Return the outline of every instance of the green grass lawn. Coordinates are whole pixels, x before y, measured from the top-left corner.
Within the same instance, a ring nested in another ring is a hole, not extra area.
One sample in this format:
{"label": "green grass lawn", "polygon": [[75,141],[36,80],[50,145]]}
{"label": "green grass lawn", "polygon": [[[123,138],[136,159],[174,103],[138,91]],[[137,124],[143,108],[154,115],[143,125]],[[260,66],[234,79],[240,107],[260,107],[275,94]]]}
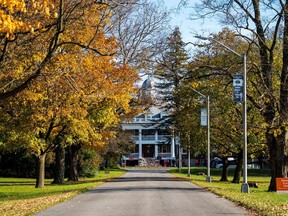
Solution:
{"label": "green grass lawn", "polygon": [[0,215],[3,216],[30,215],[34,213],[38,212],[58,203],[71,198],[96,186],[101,184],[106,181],[112,178],[118,177],[124,174],[126,172],[124,170],[114,169],[110,170],[109,174],[105,174],[104,171],[100,171],[95,178],[90,178],[82,179],[78,182],[67,182],[63,185],[59,185],[51,184],[52,179],[45,180],[45,188],[35,188],[36,179],[12,178],[0,178]]}
{"label": "green grass lawn", "polygon": [[270,180],[270,170],[260,169],[248,170],[248,182],[258,182],[259,188],[250,188],[250,193],[241,193],[241,184],[232,184],[231,182],[233,178],[234,169],[229,169],[228,182],[220,182],[221,174],[222,169],[211,169],[211,174],[212,182],[210,183],[206,182],[206,176],[197,175],[197,173],[202,172],[206,173],[206,168],[192,167],[191,170],[191,178],[187,177],[187,169],[183,168],[180,174],[178,169],[170,169],[169,172],[178,177],[192,182],[207,190],[211,191],[219,196],[224,197],[234,202],[235,202],[258,215],[284,215],[288,215],[288,194],[278,194],[275,192],[268,192],[268,188]]}

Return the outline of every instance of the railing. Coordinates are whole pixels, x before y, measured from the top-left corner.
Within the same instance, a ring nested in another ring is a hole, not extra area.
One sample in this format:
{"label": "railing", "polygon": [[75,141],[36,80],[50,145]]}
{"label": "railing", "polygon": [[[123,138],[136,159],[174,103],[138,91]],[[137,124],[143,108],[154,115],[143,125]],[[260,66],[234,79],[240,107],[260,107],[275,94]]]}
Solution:
{"label": "railing", "polygon": [[155,140],[155,135],[142,135],[142,140]]}
{"label": "railing", "polygon": [[171,153],[158,153],[158,157],[159,156],[163,158],[167,158],[171,157]]}
{"label": "railing", "polygon": [[[154,135],[142,135],[142,140],[156,140],[156,136]],[[169,139],[170,136],[168,135],[158,135],[158,140],[162,140],[161,141]],[[138,141],[139,141],[139,135],[133,135],[131,136],[133,140]]]}
{"label": "railing", "polygon": [[158,120],[161,118],[134,118],[134,122],[150,122],[154,120]]}

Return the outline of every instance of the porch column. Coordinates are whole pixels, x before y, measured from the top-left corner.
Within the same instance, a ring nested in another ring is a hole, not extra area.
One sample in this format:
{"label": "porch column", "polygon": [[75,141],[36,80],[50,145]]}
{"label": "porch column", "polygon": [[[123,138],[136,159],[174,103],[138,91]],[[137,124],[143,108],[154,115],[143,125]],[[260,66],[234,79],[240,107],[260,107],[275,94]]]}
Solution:
{"label": "porch column", "polygon": [[[158,143],[158,130],[156,128],[155,133],[155,143]],[[156,152],[156,151],[155,150],[155,152]]]}
{"label": "porch column", "polygon": [[158,146],[159,145],[155,144],[155,151],[154,149],[155,153],[155,158],[159,157],[158,156]]}
{"label": "porch column", "polygon": [[139,158],[142,158],[142,129],[139,129]]}
{"label": "porch column", "polygon": [[172,137],[171,150],[171,157],[174,158],[175,158],[175,143],[174,130],[172,133]]}

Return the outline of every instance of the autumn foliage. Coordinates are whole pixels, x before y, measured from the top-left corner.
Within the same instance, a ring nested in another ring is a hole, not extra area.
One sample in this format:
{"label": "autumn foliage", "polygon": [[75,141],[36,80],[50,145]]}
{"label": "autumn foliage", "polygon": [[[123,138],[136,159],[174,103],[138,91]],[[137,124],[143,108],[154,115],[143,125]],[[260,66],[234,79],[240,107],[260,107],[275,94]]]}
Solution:
{"label": "autumn foliage", "polygon": [[50,8],[54,8],[52,1],[46,0],[35,1],[35,0],[28,1],[20,0],[1,0],[0,3],[1,6],[0,11],[0,34],[5,36],[6,38],[11,39],[15,39],[15,34],[22,32],[23,33],[28,31],[32,32],[36,29],[43,27],[41,20],[52,16],[56,19],[58,15],[56,12],[52,14],[50,12]]}
{"label": "autumn foliage", "polygon": [[79,144],[89,146],[96,150],[102,149],[115,134],[113,128],[117,126],[122,119],[131,112],[130,102],[136,90],[134,84],[138,78],[136,71],[128,65],[118,63],[116,53],[118,48],[115,38],[105,32],[106,27],[110,25],[109,18],[112,14],[110,6],[96,1],[51,1],[47,0],[39,1],[18,1],[0,1],[2,5],[0,9],[0,34],[2,38],[0,43],[1,51],[0,65],[1,69],[0,80],[0,95],[2,95],[0,132],[2,142],[10,149],[24,147],[39,158],[40,168],[36,187],[43,187],[45,160],[46,154],[52,151],[60,145],[64,147],[70,145]]}

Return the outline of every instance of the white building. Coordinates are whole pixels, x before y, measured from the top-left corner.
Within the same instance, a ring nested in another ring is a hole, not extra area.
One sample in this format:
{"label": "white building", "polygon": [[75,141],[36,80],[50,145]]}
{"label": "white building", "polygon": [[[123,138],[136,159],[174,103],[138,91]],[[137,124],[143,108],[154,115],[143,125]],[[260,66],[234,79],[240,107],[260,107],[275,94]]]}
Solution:
{"label": "white building", "polygon": [[[127,165],[141,165],[142,162],[147,160],[151,161],[155,161],[163,166],[169,166],[175,164],[175,159],[176,145],[178,145],[178,139],[175,139],[174,135],[172,130],[163,125],[163,121],[164,122],[168,115],[164,110],[157,106],[152,106],[141,114],[137,116],[131,121],[122,123],[123,129],[131,133],[136,145],[134,150],[131,154],[122,157],[123,162]],[[154,84],[152,80],[149,78],[143,82],[142,89],[142,94],[154,98],[155,97]]]}

